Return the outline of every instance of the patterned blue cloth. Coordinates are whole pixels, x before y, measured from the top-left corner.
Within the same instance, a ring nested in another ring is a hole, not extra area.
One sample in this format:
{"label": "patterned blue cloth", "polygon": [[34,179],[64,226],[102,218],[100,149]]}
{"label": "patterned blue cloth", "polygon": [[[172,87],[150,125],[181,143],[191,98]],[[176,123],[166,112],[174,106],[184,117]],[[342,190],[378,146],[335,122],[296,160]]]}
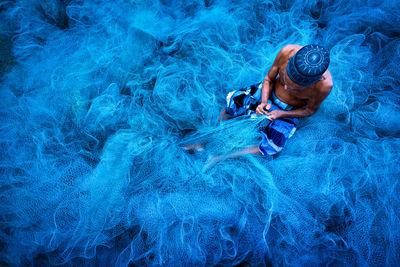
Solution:
{"label": "patterned blue cloth", "polygon": [[[258,146],[260,151],[264,155],[273,155],[279,153],[283,148],[289,138],[294,134],[298,120],[297,118],[281,118],[268,123],[267,125],[259,129],[262,136],[262,140]],[[257,107],[261,102],[261,95],[262,83],[258,83],[243,89],[236,90],[229,93],[226,98],[227,103],[226,110],[226,114],[231,117],[241,116],[243,115],[251,117],[256,115],[255,111]],[[274,93],[274,87],[268,101],[272,105],[269,111],[276,110],[286,110],[286,111],[294,109],[294,107],[279,100]]]}

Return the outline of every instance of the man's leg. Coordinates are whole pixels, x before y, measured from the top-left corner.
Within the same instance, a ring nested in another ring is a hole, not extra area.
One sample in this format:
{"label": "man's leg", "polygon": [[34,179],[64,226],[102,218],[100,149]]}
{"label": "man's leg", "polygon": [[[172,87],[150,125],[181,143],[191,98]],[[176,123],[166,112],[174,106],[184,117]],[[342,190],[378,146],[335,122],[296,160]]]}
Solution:
{"label": "man's leg", "polygon": [[239,151],[226,155],[219,155],[221,156],[215,155],[211,155],[206,165],[205,165],[203,170],[205,170],[209,168],[213,165],[225,159],[229,158],[233,158],[244,155],[250,154],[263,155],[259,150],[258,146],[251,146]]}
{"label": "man's leg", "polygon": [[226,113],[226,108],[224,108],[220,115],[218,119],[218,121],[219,123],[221,119],[225,121],[226,120],[232,119],[232,117],[226,116],[224,115],[228,115]]}
{"label": "man's leg", "polygon": [[204,149],[204,144],[200,143],[196,144],[194,144],[186,146],[184,146],[184,149],[190,152],[195,150],[198,151],[203,151]]}
{"label": "man's leg", "polygon": [[[204,144],[200,143],[196,143],[198,144],[195,144],[184,146],[184,149],[190,153],[194,153],[192,152],[196,151],[200,152],[204,150]],[[231,119],[232,119],[232,117],[226,116],[224,115],[228,115],[226,113],[226,108],[224,108],[221,113],[218,119],[218,122],[220,122],[222,118],[223,122],[224,121]]]}
{"label": "man's leg", "polygon": [[[220,156],[214,155],[210,155],[209,160],[205,167],[209,165],[220,161],[226,158],[232,158],[247,154],[253,154],[264,155],[259,151],[258,146],[252,146],[236,152],[232,153],[228,155]],[[255,95],[257,103],[256,103],[248,108],[252,109],[254,111],[257,105],[259,104],[261,95],[261,87],[262,83],[258,83],[258,84],[250,86],[247,90],[251,90],[251,95]],[[204,151],[204,144],[199,143],[197,144],[189,145],[184,147],[187,151],[192,152],[195,150],[198,151]],[[222,120],[224,121],[235,118],[226,113],[226,106],[222,111],[218,119],[218,123]],[[234,104],[235,102],[234,108],[237,108],[236,105],[243,106],[244,104],[244,97],[241,97],[241,101],[235,98]],[[232,91],[234,92],[229,93],[227,97],[232,97],[232,94],[236,91]],[[244,114],[236,115],[238,116],[246,114],[246,111],[244,111]],[[246,95],[245,97],[250,97],[250,95]]]}

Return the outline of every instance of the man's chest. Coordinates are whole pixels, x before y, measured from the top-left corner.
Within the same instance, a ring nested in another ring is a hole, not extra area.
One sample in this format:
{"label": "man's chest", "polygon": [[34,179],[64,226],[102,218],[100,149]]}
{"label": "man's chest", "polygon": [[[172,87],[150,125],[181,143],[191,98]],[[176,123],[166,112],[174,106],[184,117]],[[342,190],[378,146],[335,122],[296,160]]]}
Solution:
{"label": "man's chest", "polygon": [[310,99],[309,90],[310,89],[305,89],[301,91],[293,91],[285,90],[284,87],[283,83],[278,79],[277,78],[275,85],[275,93],[278,98],[284,102],[291,105],[296,106],[302,106],[306,105],[308,100]]}

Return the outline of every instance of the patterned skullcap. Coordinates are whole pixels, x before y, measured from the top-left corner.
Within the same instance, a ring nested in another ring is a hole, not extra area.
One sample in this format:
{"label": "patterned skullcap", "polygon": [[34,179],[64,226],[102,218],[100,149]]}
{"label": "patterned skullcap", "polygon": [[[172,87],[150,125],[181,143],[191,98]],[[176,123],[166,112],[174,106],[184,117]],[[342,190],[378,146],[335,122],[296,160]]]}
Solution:
{"label": "patterned skullcap", "polygon": [[287,73],[291,80],[297,84],[304,86],[307,86],[316,82],[321,78],[323,74],[327,69],[330,62],[329,53],[326,49],[321,46],[315,44],[311,44],[303,47],[298,51],[291,57],[287,66]]}

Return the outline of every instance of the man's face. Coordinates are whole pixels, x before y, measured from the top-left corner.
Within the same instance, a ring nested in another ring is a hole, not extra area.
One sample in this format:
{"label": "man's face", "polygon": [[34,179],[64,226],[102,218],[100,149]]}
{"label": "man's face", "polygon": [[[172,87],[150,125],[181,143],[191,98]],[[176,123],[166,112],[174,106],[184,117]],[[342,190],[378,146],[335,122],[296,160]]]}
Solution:
{"label": "man's face", "polygon": [[285,90],[290,91],[300,91],[306,88],[293,82],[287,74],[287,72],[286,71],[283,77],[284,87]]}

